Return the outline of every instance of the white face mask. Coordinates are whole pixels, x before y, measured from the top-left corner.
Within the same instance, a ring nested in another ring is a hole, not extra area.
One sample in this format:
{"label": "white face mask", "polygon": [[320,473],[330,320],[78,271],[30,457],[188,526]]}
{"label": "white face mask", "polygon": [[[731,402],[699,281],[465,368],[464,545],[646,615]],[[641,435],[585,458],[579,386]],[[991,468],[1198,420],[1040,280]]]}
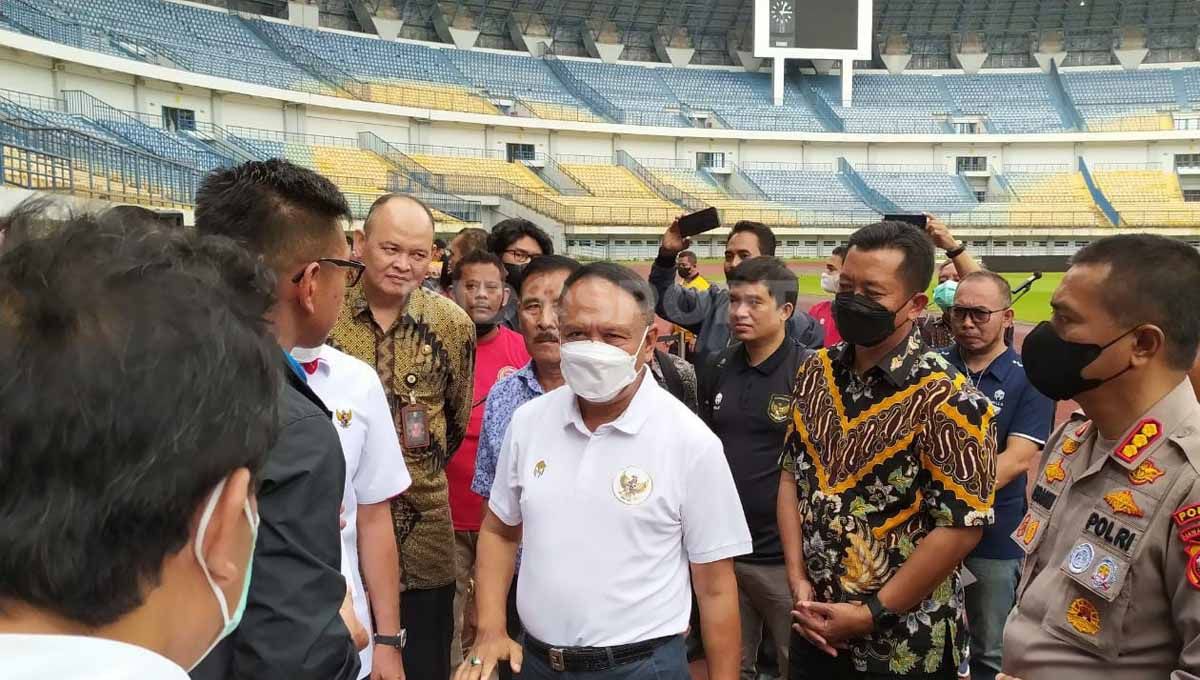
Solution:
{"label": "white face mask", "polygon": [[318,359],[321,353],[321,346],[312,348],[298,347],[292,348],[290,355],[298,362],[302,364],[309,363]]}
{"label": "white face mask", "polygon": [[243,509],[251,530],[251,550],[245,571],[240,599],[235,610],[231,612],[225,594],[215,582],[205,561],[203,554],[204,537],[218,501],[228,478],[225,478],[216,486],[210,496],[200,520],[195,540],[195,556],[208,582],[210,588],[219,605],[223,623],[223,628],[205,651],[188,670],[192,670],[223,640],[236,630],[242,619],[247,603],[254,553],[258,530],[259,518],[254,515],[251,509],[249,499],[246,500]]}
{"label": "white face mask", "polygon": [[638,373],[635,369],[637,358],[643,347],[646,337],[645,331],[637,349],[632,356],[620,348],[605,343],[587,340],[560,344],[560,368],[566,384],[576,395],[588,402],[602,404],[612,401],[618,393],[637,378]]}
{"label": "white face mask", "polygon": [[838,292],[839,278],[839,274],[835,272],[825,271],[820,274],[821,289],[830,294],[835,294]]}

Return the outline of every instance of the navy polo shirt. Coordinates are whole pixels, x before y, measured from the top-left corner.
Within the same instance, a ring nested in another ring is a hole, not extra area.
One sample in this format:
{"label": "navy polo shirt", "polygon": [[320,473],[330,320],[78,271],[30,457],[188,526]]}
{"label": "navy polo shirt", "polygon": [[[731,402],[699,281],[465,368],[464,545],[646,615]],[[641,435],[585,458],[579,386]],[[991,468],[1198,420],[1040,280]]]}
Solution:
{"label": "navy polo shirt", "polygon": [[736,557],[736,561],[763,564],[784,564],[776,513],[776,505],[780,476],[778,461],[790,421],[794,382],[799,366],[812,353],[795,339],[788,336],[777,350],[756,366],[750,366],[745,348],[739,343],[710,358],[698,372],[700,416],[721,441],[739,494],[753,543],[753,554]]}
{"label": "navy polo shirt", "polygon": [[[1020,357],[1011,346],[980,373],[969,372],[956,344],[940,351],[945,358],[969,379],[994,407],[997,432],[997,452],[1003,453],[1009,436],[1023,437],[1043,447],[1050,433],[1055,409],[1054,402],[1036,390],[1028,381]],[[1023,474],[996,491],[994,505],[996,523],[984,529],[983,537],[970,556],[991,559],[1018,559],[1024,557],[1024,553],[1010,537],[1026,511],[1027,474]]]}

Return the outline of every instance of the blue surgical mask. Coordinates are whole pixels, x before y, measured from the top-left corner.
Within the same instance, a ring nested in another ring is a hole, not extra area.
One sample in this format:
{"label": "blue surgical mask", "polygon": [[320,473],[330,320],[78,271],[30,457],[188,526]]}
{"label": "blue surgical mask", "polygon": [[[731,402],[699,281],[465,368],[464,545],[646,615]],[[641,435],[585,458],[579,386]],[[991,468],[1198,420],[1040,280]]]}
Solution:
{"label": "blue surgical mask", "polygon": [[958,282],[952,280],[948,280],[938,284],[934,290],[933,298],[936,305],[944,312],[953,306],[955,298]]}
{"label": "blue surgical mask", "polygon": [[251,510],[249,499],[245,501],[244,512],[251,530],[251,550],[245,571],[241,593],[236,610],[231,613],[224,593],[212,577],[203,555],[203,544],[206,531],[228,478],[221,481],[211,493],[201,518],[194,543],[196,558],[218,603],[223,621],[223,629],[205,651],[188,670],[192,670],[223,640],[236,630],[243,617],[247,602],[252,570],[254,549],[257,537],[259,520]]}

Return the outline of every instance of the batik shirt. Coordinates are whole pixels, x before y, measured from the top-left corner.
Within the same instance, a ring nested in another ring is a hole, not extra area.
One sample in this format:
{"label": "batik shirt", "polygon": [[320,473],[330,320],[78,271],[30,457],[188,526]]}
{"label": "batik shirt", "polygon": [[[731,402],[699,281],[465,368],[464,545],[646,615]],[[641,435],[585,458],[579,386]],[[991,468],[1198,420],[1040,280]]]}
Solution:
{"label": "batik shirt", "polygon": [[[937,527],[967,527],[991,525],[996,449],[991,406],[942,356],[928,350],[915,331],[861,377],[853,369],[854,346],[844,343],[817,352],[801,366],[796,381],[792,415],[781,463],[796,476],[806,570],[817,600],[825,602],[864,601],[882,588],[929,533]],[[850,652],[857,671],[893,675],[917,675],[939,671],[946,644],[952,644],[955,663],[960,662],[967,646],[962,586],[958,569],[926,599],[903,615],[896,626],[850,642]]]}
{"label": "batik shirt", "polygon": [[330,338],[330,344],[376,368],[390,405],[398,433],[401,429],[400,410],[413,400],[426,407],[429,446],[413,450],[405,446],[404,458],[413,480],[409,490],[391,501],[405,589],[432,589],[455,582],[454,537],[450,514],[445,468],[451,453],[459,448],[469,423],[473,394],[474,326],[468,315],[450,300],[420,288],[411,292],[406,307],[389,329],[378,326],[360,287],[351,290]]}

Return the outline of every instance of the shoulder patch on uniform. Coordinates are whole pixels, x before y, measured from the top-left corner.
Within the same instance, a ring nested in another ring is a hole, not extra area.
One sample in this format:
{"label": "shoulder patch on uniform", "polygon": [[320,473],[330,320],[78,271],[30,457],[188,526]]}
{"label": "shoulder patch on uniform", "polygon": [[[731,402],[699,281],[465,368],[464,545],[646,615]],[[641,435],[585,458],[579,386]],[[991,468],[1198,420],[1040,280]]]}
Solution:
{"label": "shoulder patch on uniform", "polygon": [[1044,471],[1044,474],[1046,481],[1052,483],[1064,480],[1066,478],[1066,474],[1062,464],[1062,459],[1060,458],[1047,465]]}
{"label": "shoulder patch on uniform", "polygon": [[1148,418],[1140,421],[1125,439],[1113,451],[1114,456],[1127,463],[1132,463],[1141,453],[1162,436],[1162,426],[1160,422],[1154,419]]}
{"label": "shoulder patch on uniform", "polygon": [[1172,519],[1178,528],[1180,540],[1185,543],[1200,543],[1200,507],[1200,502],[1178,508],[1172,515]]}

